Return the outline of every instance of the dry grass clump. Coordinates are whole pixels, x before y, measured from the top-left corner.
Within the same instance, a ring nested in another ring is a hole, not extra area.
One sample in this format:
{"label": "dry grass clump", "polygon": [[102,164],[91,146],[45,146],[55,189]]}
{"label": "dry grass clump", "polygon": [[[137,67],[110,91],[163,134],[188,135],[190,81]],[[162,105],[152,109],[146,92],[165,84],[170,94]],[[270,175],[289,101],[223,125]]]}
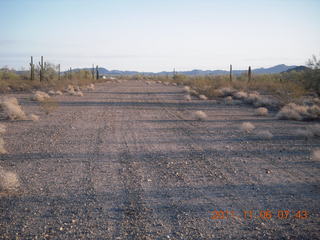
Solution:
{"label": "dry grass clump", "polygon": [[248,122],[245,122],[241,124],[240,129],[248,133],[253,131],[255,128],[255,127],[252,123]]}
{"label": "dry grass clump", "polygon": [[81,96],[82,98],[83,94],[81,91],[79,86],[75,86],[75,87],[71,85],[68,85],[67,89],[66,90],[70,95],[75,96]]}
{"label": "dry grass clump", "polygon": [[198,96],[199,93],[195,90],[194,89],[190,89],[189,94],[193,95],[194,96]]}
{"label": "dry grass clump", "polygon": [[194,113],[194,118],[199,121],[203,121],[207,119],[207,114],[205,112],[201,111],[197,111],[195,112]]}
{"label": "dry grass clump", "polygon": [[184,86],[183,88],[184,92],[189,93],[191,89],[189,86]]}
{"label": "dry grass clump", "polygon": [[242,91],[239,91],[234,93],[233,92],[233,97],[236,99],[245,99],[249,96],[248,95],[246,92]]}
{"label": "dry grass clump", "polygon": [[231,88],[227,87],[225,87],[217,89],[217,95],[221,97],[233,96],[232,95],[234,94],[235,90]]}
{"label": "dry grass clump", "polygon": [[40,91],[36,91],[36,92],[32,98],[32,100],[40,102],[42,102],[50,98],[50,97],[47,93]]}
{"label": "dry grass clump", "polygon": [[35,121],[39,121],[40,119],[40,117],[34,114],[30,114],[29,117],[30,120]]}
{"label": "dry grass clump", "polygon": [[257,131],[256,134],[259,138],[264,139],[268,139],[268,140],[273,138],[273,135],[270,131],[266,130],[259,130],[261,131]]}
{"label": "dry grass clump", "polygon": [[243,100],[247,103],[252,104],[257,101],[260,97],[259,93],[257,92],[253,92],[255,93],[249,93],[245,99]]}
{"label": "dry grass clump", "polygon": [[230,96],[226,97],[225,96],[224,100],[226,104],[232,104],[233,102],[233,98]]}
{"label": "dry grass clump", "polygon": [[19,104],[17,99],[12,97],[10,98],[4,98],[1,102],[0,104],[5,116],[9,119],[12,120],[25,120],[27,119],[26,115]]}
{"label": "dry grass clump", "polygon": [[200,94],[202,95],[199,95],[199,99],[202,100],[208,100],[208,98],[204,95]]}
{"label": "dry grass clump", "polygon": [[191,101],[192,100],[190,95],[185,95],[184,98],[186,101]]}
{"label": "dry grass clump", "polygon": [[95,89],[95,85],[91,83],[91,85],[90,83],[87,87],[88,90],[94,90]]}
{"label": "dry grass clump", "polygon": [[307,106],[299,105],[294,103],[290,103],[286,105],[277,113],[276,117],[279,119],[295,120],[299,121],[306,120],[318,119],[320,116],[320,109],[319,107],[315,105],[311,106]]}
{"label": "dry grass clump", "polygon": [[0,137],[0,154],[4,154],[7,153],[7,152],[4,146],[5,144],[5,143],[2,137]]}
{"label": "dry grass clump", "polygon": [[53,90],[51,90],[47,92],[49,93],[47,94],[51,95],[55,95],[55,91]]}
{"label": "dry grass clump", "polygon": [[19,182],[19,180],[16,173],[9,171],[5,171],[1,166],[0,169],[0,191],[10,191],[17,190],[20,185]]}
{"label": "dry grass clump", "polygon": [[313,103],[318,104],[320,104],[320,98],[313,98]]}
{"label": "dry grass clump", "polygon": [[6,131],[6,126],[4,124],[0,124],[0,134],[4,134]]}
{"label": "dry grass clump", "polygon": [[255,114],[258,116],[267,116],[268,114],[268,109],[264,107],[260,107],[256,109],[255,110]]}
{"label": "dry grass clump", "polygon": [[261,107],[265,106],[270,107],[277,107],[279,105],[278,101],[277,101],[273,99],[267,98],[269,97],[263,97],[261,96],[257,98],[255,102],[253,102],[253,105],[257,107]]}
{"label": "dry grass clump", "polygon": [[320,160],[320,149],[315,149],[314,151],[313,149],[312,155],[312,159],[315,160]]}
{"label": "dry grass clump", "polygon": [[64,94],[62,92],[58,90],[58,91],[51,90],[47,93],[51,96],[62,95]]}

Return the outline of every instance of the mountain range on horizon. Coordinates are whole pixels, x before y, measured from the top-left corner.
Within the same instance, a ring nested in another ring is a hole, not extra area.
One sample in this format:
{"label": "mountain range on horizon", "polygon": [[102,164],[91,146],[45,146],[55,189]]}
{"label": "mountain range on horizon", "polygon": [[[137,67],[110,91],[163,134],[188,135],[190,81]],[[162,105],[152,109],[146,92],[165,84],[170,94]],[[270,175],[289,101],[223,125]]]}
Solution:
{"label": "mountain range on horizon", "polygon": [[[303,66],[299,66],[293,65],[289,66],[284,64],[280,64],[275,66],[267,68],[260,68],[252,69],[252,73],[255,74],[272,74],[286,72],[295,70],[298,71],[304,70],[308,67]],[[149,75],[171,75],[174,73],[172,72],[167,71],[157,72],[147,72],[131,71],[113,70],[109,70],[103,67],[99,67],[98,70],[100,75],[134,75],[138,74]],[[213,75],[224,75],[229,74],[229,71],[225,70],[205,70],[193,69],[195,70],[185,71],[176,71],[177,74],[180,74],[192,76]],[[234,70],[231,72],[235,75],[240,75],[245,73],[249,70]],[[91,71],[93,69],[91,68],[76,68],[71,71],[87,70]]]}

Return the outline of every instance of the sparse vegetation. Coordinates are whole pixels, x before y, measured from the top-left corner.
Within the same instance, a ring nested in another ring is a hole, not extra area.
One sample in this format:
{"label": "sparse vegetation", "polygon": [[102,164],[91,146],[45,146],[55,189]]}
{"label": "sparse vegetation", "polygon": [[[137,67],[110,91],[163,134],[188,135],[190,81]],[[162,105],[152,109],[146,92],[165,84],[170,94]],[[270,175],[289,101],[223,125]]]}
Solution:
{"label": "sparse vegetation", "polygon": [[252,123],[248,122],[245,122],[241,124],[240,129],[248,133],[252,132],[255,128],[255,127]]}
{"label": "sparse vegetation", "polygon": [[17,190],[20,184],[19,185],[19,180],[17,174],[13,172],[9,171],[5,171],[1,166],[0,168],[0,191],[12,191]]}
{"label": "sparse vegetation", "polygon": [[40,117],[34,114],[30,114],[29,117],[30,120],[35,121],[39,121],[40,119]]}
{"label": "sparse vegetation", "polygon": [[268,114],[268,109],[264,107],[260,107],[256,109],[255,110],[255,114],[259,116],[267,116]]}
{"label": "sparse vegetation", "polygon": [[185,95],[184,98],[186,101],[191,101],[192,100],[190,95]]}
{"label": "sparse vegetation", "polygon": [[0,154],[4,154],[7,153],[7,152],[4,145],[5,145],[5,143],[1,135],[0,137]]}
{"label": "sparse vegetation", "polygon": [[225,96],[224,100],[226,104],[232,104],[233,102],[233,98],[230,96],[226,97]]}
{"label": "sparse vegetation", "polygon": [[203,121],[207,119],[207,114],[205,112],[201,111],[197,111],[195,112],[194,113],[194,118],[199,121]]}
{"label": "sparse vegetation", "polygon": [[208,99],[205,95],[201,94],[200,96],[199,94],[199,99],[202,100],[207,100]]}
{"label": "sparse vegetation", "polygon": [[256,134],[259,138],[269,140],[273,138],[273,134],[268,130],[260,130],[256,132]]}
{"label": "sparse vegetation", "polygon": [[50,97],[47,93],[40,91],[36,91],[36,92],[32,98],[34,101],[42,102],[48,100],[46,99],[50,99]]}
{"label": "sparse vegetation", "polygon": [[0,124],[0,134],[4,134],[6,131],[6,126],[4,124]]}
{"label": "sparse vegetation", "polygon": [[309,106],[299,105],[294,103],[290,103],[286,105],[277,113],[276,117],[279,119],[298,120],[298,121],[305,120],[309,120],[316,119],[320,117],[320,107],[319,107],[315,105]]}
{"label": "sparse vegetation", "polygon": [[314,151],[313,149],[312,155],[312,159],[315,160],[320,160],[320,149],[315,149]]}
{"label": "sparse vegetation", "polygon": [[11,120],[26,120],[27,118],[25,112],[24,112],[19,104],[17,99],[12,97],[10,98],[4,98],[0,103],[1,107],[6,118],[10,119]]}
{"label": "sparse vegetation", "polygon": [[103,79],[96,79],[92,77],[92,73],[90,71],[82,70],[62,73],[59,80],[58,66],[50,63],[46,63],[42,75],[42,81],[40,81],[40,66],[35,67],[34,72],[34,79],[30,81],[30,71],[22,71],[18,72],[12,69],[4,68],[0,69],[0,92],[21,91],[28,91],[41,89],[55,91],[56,94],[60,89],[60,91],[70,84],[80,86],[86,86],[89,91],[89,89],[93,90],[95,86],[90,84],[97,82],[106,81]]}

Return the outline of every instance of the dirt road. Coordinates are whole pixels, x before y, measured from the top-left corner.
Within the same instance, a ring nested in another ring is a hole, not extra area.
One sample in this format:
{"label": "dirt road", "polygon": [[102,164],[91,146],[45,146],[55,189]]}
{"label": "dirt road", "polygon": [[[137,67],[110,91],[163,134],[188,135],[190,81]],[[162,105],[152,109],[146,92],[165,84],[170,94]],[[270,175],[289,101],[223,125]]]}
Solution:
{"label": "dirt road", "polygon": [[[189,102],[184,100],[182,87],[166,86],[159,84],[148,85],[141,81],[127,81],[120,83],[106,83],[97,85],[96,90],[84,93],[84,97],[66,96],[55,97],[60,106],[48,115],[41,111],[38,104],[28,100],[28,94],[16,94],[26,112],[37,113],[41,118],[40,122],[22,121],[1,121],[9,128],[4,137],[8,154],[0,155],[0,165],[6,169],[15,171],[19,176],[21,185],[18,193],[0,196],[0,239],[320,239],[320,177],[319,173],[320,163],[309,156],[312,150],[320,146],[320,139],[303,139],[295,134],[295,129],[315,123],[276,120],[272,115],[265,117],[254,116],[254,108],[246,105],[228,105],[194,99]],[[259,129],[271,131],[274,136],[272,140],[261,139],[254,134],[245,133],[238,128],[243,121],[250,121]],[[198,110],[206,112],[209,118],[205,121],[195,121],[191,113]],[[211,219],[220,216],[213,210],[228,211],[228,216],[223,219]],[[290,210],[286,219],[283,210]]]}

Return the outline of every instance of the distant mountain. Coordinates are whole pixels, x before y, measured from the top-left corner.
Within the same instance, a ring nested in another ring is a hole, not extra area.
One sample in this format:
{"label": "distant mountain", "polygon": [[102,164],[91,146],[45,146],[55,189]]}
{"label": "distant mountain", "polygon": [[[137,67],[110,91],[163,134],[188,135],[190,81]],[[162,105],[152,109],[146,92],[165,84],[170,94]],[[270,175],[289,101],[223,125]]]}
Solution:
{"label": "distant mountain", "polygon": [[[149,75],[171,75],[174,73],[172,72],[168,72],[166,71],[154,73],[155,72],[145,72],[131,71],[111,70],[105,69],[107,68],[99,67],[98,70],[100,75],[134,75],[138,74]],[[269,68],[261,68],[253,69],[252,72],[256,74],[271,74],[285,72],[289,71],[290,69],[294,69],[300,67],[305,67],[303,66],[299,66],[291,65],[293,66],[288,66],[284,64],[280,64]],[[180,74],[192,76],[214,75],[224,75],[229,74],[229,71],[223,70],[202,70],[194,69],[196,70],[186,71],[179,71],[176,73]],[[233,74],[235,75],[239,75],[243,74],[247,72],[247,70],[233,70]],[[78,69],[74,69],[71,71],[87,70],[91,72],[92,68],[79,68]]]}
{"label": "distant mountain", "polygon": [[284,72],[290,72],[294,71],[299,72],[307,70],[309,70],[311,69],[305,66],[297,66],[297,67],[289,69],[286,71]]}
{"label": "distant mountain", "polygon": [[277,65],[273,67],[267,68],[261,68],[255,69],[251,72],[258,74],[268,74],[279,73],[287,71],[293,68],[294,68],[298,67],[294,65],[292,66],[288,66],[284,64],[279,64],[281,65]]}

